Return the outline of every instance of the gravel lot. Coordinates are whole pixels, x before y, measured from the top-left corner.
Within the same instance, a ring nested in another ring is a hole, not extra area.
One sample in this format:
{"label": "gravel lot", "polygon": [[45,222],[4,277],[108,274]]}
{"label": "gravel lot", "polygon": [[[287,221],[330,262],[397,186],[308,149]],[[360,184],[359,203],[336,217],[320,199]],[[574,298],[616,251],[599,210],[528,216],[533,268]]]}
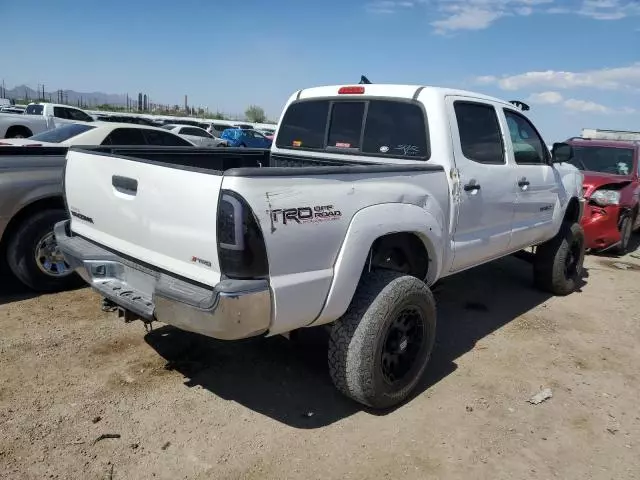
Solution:
{"label": "gravel lot", "polygon": [[[87,289],[36,297],[4,284],[0,300],[0,478],[136,479],[331,478],[420,479],[431,478],[552,479],[640,479],[640,314],[639,304],[640,260],[629,255],[621,259],[589,256],[583,291],[564,298],[551,298],[531,288],[530,265],[511,257],[447,279],[435,290],[439,305],[438,343],[428,372],[416,397],[401,407],[382,414],[368,411],[340,396],[331,385],[320,340],[300,349],[281,337],[232,343],[220,342],[159,325],[147,334],[141,323],[125,324],[100,309],[99,298]],[[526,401],[543,388],[551,388],[553,397],[535,406]],[[96,441],[104,434],[117,436]]]}

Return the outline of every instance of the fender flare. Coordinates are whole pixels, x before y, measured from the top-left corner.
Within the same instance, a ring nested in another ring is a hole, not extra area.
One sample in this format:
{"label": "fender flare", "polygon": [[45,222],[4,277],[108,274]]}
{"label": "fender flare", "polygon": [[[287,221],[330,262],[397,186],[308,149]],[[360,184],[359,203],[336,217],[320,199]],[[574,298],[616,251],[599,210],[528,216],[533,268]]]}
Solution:
{"label": "fender flare", "polygon": [[[413,204],[392,203],[371,206],[357,212],[352,219],[334,265],[334,276],[324,306],[318,317],[310,326],[322,325],[336,320],[344,314],[349,306],[365,266],[369,252],[375,240],[386,235],[396,233],[413,233],[421,239],[428,253],[429,265],[426,281],[430,285],[438,278],[443,267],[443,255],[445,242],[443,226],[444,216],[439,208],[433,213]],[[435,204],[429,204],[431,210]]]}

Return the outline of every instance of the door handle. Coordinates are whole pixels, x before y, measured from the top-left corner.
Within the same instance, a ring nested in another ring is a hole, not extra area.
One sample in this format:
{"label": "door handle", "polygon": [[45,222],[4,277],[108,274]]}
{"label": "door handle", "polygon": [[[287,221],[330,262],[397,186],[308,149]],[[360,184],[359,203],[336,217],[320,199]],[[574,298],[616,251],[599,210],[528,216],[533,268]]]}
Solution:
{"label": "door handle", "polygon": [[113,175],[112,178],[112,186],[121,192],[126,194],[133,195],[137,195],[138,181],[132,178],[123,176]]}
{"label": "door handle", "polygon": [[522,178],[522,179],[518,181],[518,186],[522,188],[530,185],[530,183],[526,178]]}
{"label": "door handle", "polygon": [[477,191],[481,189],[480,184],[476,183],[471,184],[471,183],[464,185],[464,191],[470,192],[471,191]]}

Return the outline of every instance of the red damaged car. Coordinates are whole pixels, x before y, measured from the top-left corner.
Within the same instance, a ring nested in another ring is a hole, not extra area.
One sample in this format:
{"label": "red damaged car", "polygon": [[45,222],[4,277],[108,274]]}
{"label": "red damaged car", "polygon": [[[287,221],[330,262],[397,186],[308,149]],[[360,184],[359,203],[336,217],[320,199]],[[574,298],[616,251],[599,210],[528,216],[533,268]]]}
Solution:
{"label": "red damaged car", "polygon": [[581,223],[584,229],[586,244],[586,248],[598,251],[610,249],[619,255],[627,252],[632,232],[640,226],[639,203],[640,188],[639,171],[639,163],[640,141],[582,138],[576,137],[567,141],[573,148],[574,153],[571,163],[584,172],[584,196],[587,201]]}

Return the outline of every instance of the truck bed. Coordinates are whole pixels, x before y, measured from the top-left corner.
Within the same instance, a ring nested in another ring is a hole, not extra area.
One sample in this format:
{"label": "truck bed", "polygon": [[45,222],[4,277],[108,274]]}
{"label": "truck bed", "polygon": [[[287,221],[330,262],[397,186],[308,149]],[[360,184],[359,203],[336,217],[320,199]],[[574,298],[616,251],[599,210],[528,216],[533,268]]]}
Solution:
{"label": "truck bed", "polygon": [[441,166],[423,162],[418,164],[394,164],[365,161],[338,160],[278,154],[273,154],[267,149],[227,148],[217,148],[213,149],[182,147],[151,147],[147,146],[133,147],[87,147],[73,146],[73,150],[132,160],[166,167],[199,171],[203,173],[220,174],[227,176],[295,176],[307,173],[317,175],[327,174],[372,173],[442,170]]}

